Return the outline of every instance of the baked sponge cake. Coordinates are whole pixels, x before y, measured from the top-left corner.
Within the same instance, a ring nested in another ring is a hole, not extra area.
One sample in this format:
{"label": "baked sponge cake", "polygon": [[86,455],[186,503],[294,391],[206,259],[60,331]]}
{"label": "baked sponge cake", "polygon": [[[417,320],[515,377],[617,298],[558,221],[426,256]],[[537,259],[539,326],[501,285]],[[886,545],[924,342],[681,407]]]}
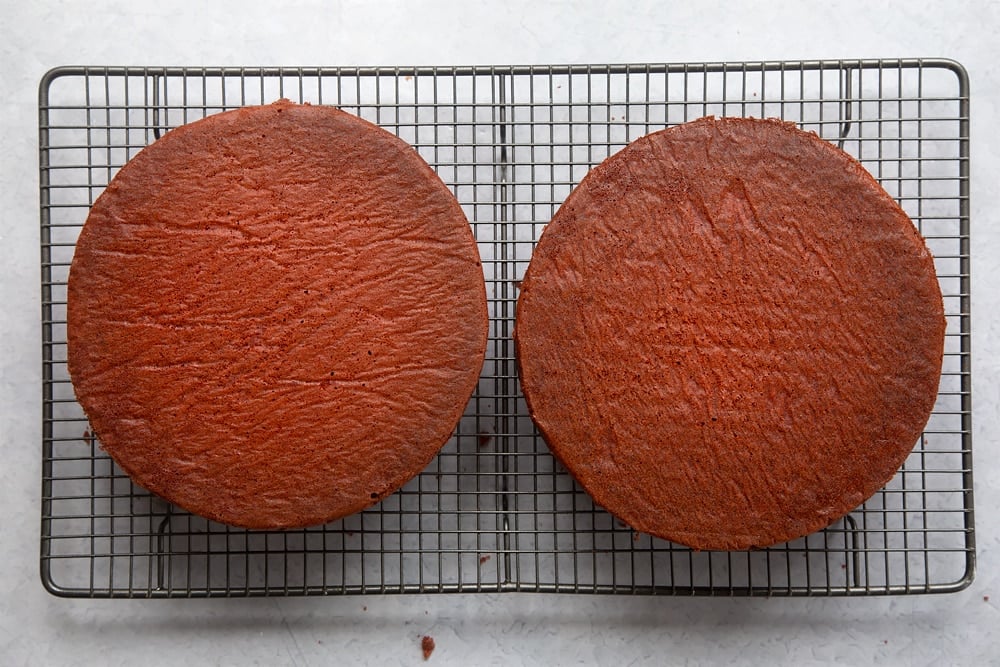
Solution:
{"label": "baked sponge cake", "polygon": [[68,365],[76,394],[105,450],[140,485],[191,512],[229,524],[251,528],[290,528],[325,522],[353,513],[394,492],[428,464],[452,433],[477,382],[487,342],[487,305],[478,249],[460,205],[413,148],[379,127],[331,107],[282,102],[221,113],[173,130],[142,151],[119,172],[93,206],[77,244],[68,283]]}
{"label": "baked sponge cake", "polygon": [[642,137],[591,171],[571,194],[541,236],[521,286],[515,335],[522,387],[531,415],[552,451],[598,503],[636,529],[698,549],[739,550],[778,544],[824,528],[869,498],[890,480],[918,439],[936,401],[946,324],[932,257],[911,220],[857,161],[819,137],[777,120],[706,118]]}

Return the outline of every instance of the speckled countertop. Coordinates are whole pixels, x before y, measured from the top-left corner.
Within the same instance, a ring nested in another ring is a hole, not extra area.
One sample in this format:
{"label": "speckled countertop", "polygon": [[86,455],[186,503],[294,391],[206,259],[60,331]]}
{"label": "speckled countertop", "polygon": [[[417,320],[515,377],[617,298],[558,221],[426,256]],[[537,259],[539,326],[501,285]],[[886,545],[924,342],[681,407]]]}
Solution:
{"label": "speckled countertop", "polygon": [[[1000,109],[1000,53],[993,35],[1000,9],[991,2],[841,2],[804,7],[801,3],[630,3],[621,11],[604,2],[388,3],[373,8],[362,2],[215,2],[208,11],[183,10],[170,3],[114,1],[92,6],[54,2],[11,4],[0,13],[0,87],[6,107],[0,134],[0,303],[5,304],[0,322],[0,453],[0,501],[5,509],[0,554],[0,654],[2,664],[343,664],[422,664],[420,637],[433,635],[437,647],[427,664],[824,664],[1000,664],[1000,451],[996,445],[1000,416],[1000,233],[995,226],[1000,203],[1000,136],[994,132]],[[970,73],[972,109],[972,244],[974,449],[979,573],[971,588],[954,595],[859,599],[707,599],[548,595],[485,595],[187,601],[82,601],[58,599],[45,593],[38,579],[40,396],[37,194],[37,84],[45,70],[60,64],[280,65],[443,64],[758,60],[921,56],[954,58]]]}

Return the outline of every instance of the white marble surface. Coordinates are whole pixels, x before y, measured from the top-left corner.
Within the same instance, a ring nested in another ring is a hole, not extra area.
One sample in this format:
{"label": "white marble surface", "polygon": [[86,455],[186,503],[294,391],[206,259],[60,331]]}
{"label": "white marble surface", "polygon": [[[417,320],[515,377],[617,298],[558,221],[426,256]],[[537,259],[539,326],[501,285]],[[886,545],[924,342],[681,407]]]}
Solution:
{"label": "white marble surface", "polygon": [[[3,1],[0,11],[0,97],[4,101],[0,137],[0,439],[0,505],[4,508],[0,541],[0,662],[5,664],[151,664],[335,664],[366,661],[372,664],[421,664],[419,636],[433,634],[438,646],[429,664],[758,664],[765,661],[795,664],[1000,664],[1000,451],[997,446],[1000,404],[1000,234],[998,230],[1000,154],[1000,72],[995,31],[1000,18],[997,2],[763,2],[740,5],[730,2],[609,2],[384,3],[372,8],[361,2],[214,2],[210,10],[194,10],[194,3],[115,1],[81,3]],[[42,72],[57,64],[292,65],[541,63],[889,57],[947,56],[966,64],[972,79],[972,160],[974,423],[979,576],[967,591],[947,596],[837,600],[627,599],[607,597],[516,595],[212,601],[75,601],[52,598],[42,590],[37,573],[40,459],[36,90]]]}

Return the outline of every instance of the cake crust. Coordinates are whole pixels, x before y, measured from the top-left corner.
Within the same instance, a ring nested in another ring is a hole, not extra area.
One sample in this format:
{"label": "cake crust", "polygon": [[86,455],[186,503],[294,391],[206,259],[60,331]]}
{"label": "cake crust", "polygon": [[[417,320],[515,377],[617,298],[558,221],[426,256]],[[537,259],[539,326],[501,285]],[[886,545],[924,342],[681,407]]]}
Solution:
{"label": "cake crust", "polygon": [[699,549],[739,550],[781,543],[824,528],[864,502],[889,481],[918,440],[936,400],[945,334],[943,304],[931,254],[908,216],[857,161],[819,137],[778,120],[706,118],[642,137],[592,170],[574,190],[541,235],[520,290],[515,337],[521,384],[531,415],[551,450],[598,503],[636,529]]}
{"label": "cake crust", "polygon": [[487,308],[480,257],[466,217],[451,193],[413,148],[381,128],[331,107],[282,102],[225,112],[173,129],[126,164],[94,204],[77,244],[68,282],[68,364],[76,394],[105,450],[138,484],[190,511],[217,521],[250,528],[288,528],[322,523],[351,514],[386,497],[423,469],[450,437],[478,380],[487,341]]}

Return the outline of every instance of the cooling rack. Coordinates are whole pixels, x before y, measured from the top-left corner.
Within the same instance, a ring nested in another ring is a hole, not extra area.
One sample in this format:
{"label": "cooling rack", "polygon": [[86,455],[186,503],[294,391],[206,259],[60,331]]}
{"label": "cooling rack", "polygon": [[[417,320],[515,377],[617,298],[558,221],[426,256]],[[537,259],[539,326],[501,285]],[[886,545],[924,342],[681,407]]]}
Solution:
{"label": "cooling rack", "polygon": [[[41,81],[39,110],[43,387],[41,578],[56,595],[95,597],[175,597],[513,591],[711,595],[867,595],[956,591],[971,583],[975,566],[972,490],[969,269],[969,96],[966,72],[951,60],[910,60],[491,67],[344,68],[168,68],[62,67],[49,72]],[[586,171],[629,142],[649,132],[710,114],[785,118],[838,145],[861,161],[914,219],[933,252],[948,316],[944,370],[934,412],[916,447],[894,479],[864,505],[825,531],[786,544],[754,552],[699,552],[633,532],[594,504],[553,459],[529,419],[517,379],[511,336],[519,283],[543,226]],[[284,98],[342,107],[389,130],[414,145],[452,190],[467,214],[481,250],[491,317],[489,350],[478,388],[452,438],[427,470],[379,505],[333,524],[287,532],[245,531],[191,516],[140,489],[103,453],[74,397],[66,368],[65,283],[76,238],[92,203],[123,163],[171,128],[226,109]]]}

